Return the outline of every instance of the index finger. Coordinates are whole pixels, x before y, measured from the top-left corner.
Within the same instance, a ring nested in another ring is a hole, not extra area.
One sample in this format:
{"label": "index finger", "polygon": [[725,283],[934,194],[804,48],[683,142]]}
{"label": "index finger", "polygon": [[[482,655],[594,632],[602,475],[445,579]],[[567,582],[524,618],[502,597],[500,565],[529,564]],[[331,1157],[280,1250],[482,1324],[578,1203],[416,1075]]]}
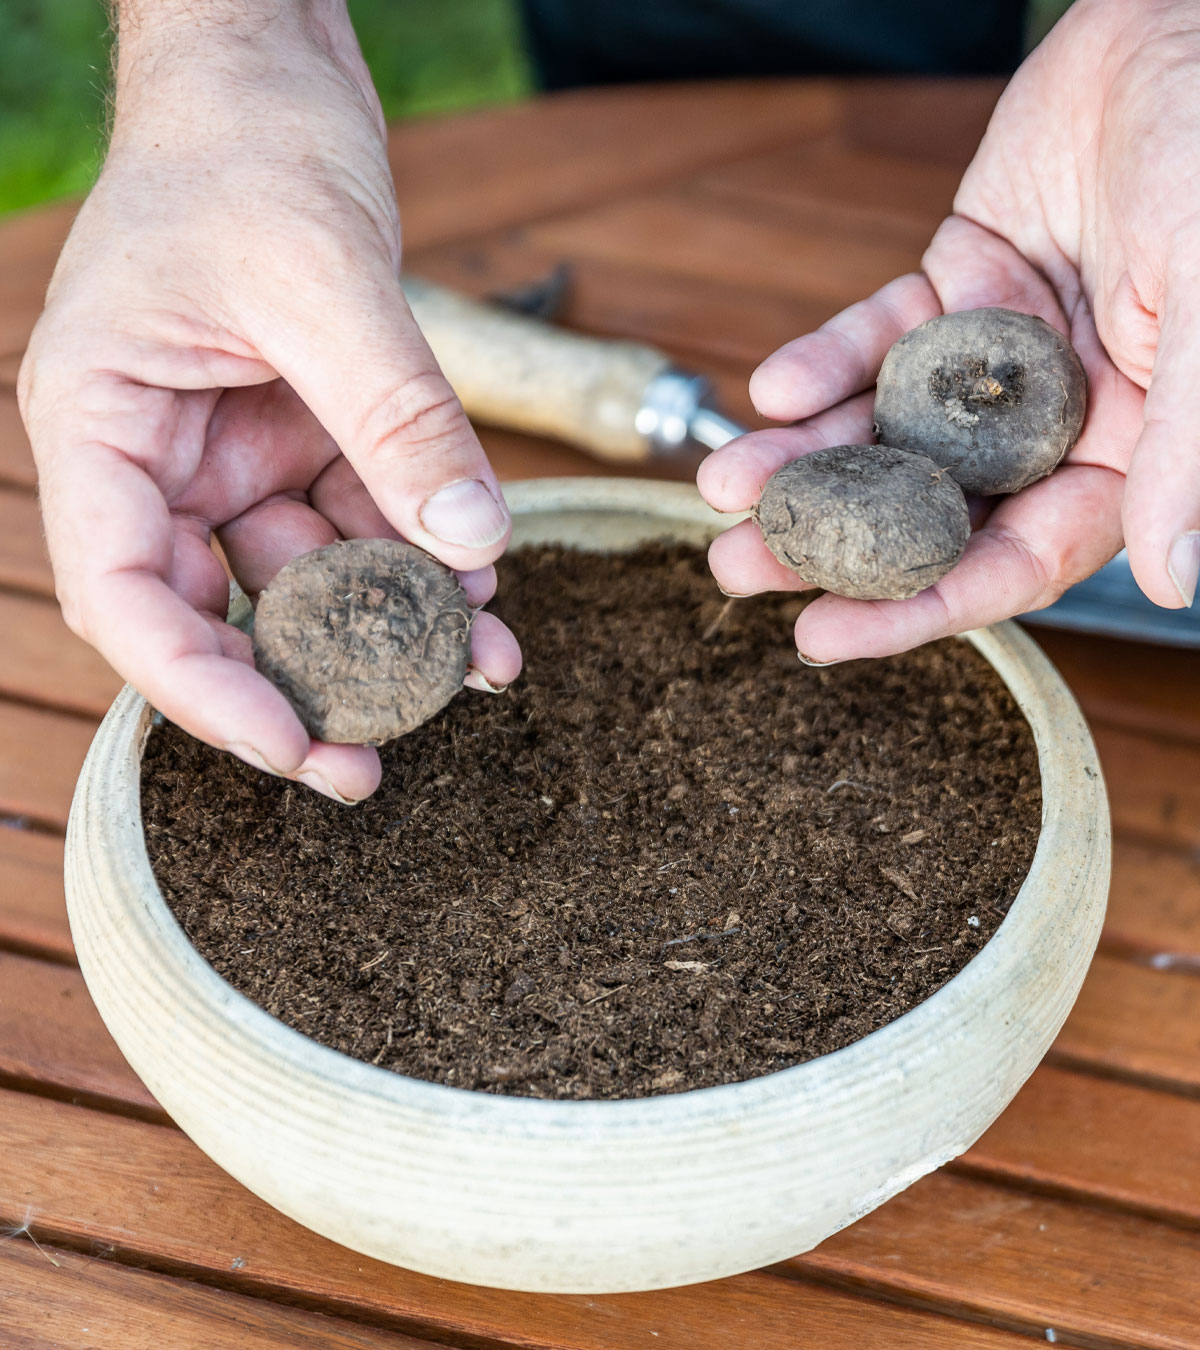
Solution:
{"label": "index finger", "polygon": [[897,278],[868,298],[840,312],[812,333],[793,340],[766,358],[750,378],[750,394],[755,407],[764,417],[782,421],[804,420],[873,386],[887,350],[909,330],[942,313],[942,307],[928,278],[919,272]]}
{"label": "index finger", "polygon": [[110,445],[84,439],[42,452],[42,497],[46,531],[64,615],[70,627],[93,646],[165,716],[191,734],[272,773],[300,778],[348,801],[368,795],[378,783],[378,759],[369,749],[314,745],[284,696],[252,667],[247,638],[224,622],[223,603],[228,588],[214,557],[215,577],[194,571],[186,581],[202,608],[189,604],[172,586],[176,567],[175,532],[167,504],[147,471]]}

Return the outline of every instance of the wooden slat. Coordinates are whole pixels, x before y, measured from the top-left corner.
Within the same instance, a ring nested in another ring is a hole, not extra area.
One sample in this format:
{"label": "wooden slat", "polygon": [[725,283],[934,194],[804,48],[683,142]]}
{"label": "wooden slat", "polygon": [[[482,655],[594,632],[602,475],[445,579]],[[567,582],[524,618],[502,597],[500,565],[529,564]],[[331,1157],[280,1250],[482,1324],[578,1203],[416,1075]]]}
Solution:
{"label": "wooden slat", "polygon": [[68,927],[63,890],[63,842],[61,837],[0,825],[0,942],[67,961],[74,955]]}
{"label": "wooden slat", "polygon": [[[826,1349],[1008,1345],[1004,1334],[759,1273],[702,1286],[625,1296],[531,1297],[433,1280],[356,1256],[284,1220],[225,1176],[176,1131],[18,1094],[0,1093],[0,1144],[10,1165],[0,1172],[0,1216],[22,1215],[27,1197],[37,1203],[35,1233],[40,1239],[112,1243],[121,1253],[165,1267],[220,1272],[234,1285],[243,1280],[326,1301],[336,1308],[410,1320],[429,1334],[518,1339],[523,1346],[618,1350],[642,1344],[694,1350],[745,1344],[764,1350],[807,1344]],[[1069,1258],[1047,1265],[1036,1279],[1032,1311],[1013,1309],[1014,1282],[999,1266],[993,1276],[965,1261],[950,1269],[938,1297],[990,1317],[997,1312],[1032,1329],[1043,1308],[1095,1324],[1144,1313],[1149,1335],[1165,1325],[1148,1296],[1114,1294],[1152,1268],[1183,1291],[1196,1256],[1187,1234],[1129,1216],[1093,1218],[1092,1211],[1033,1196],[1017,1198],[984,1182],[935,1179],[910,1192],[922,1235],[934,1232],[948,1251],[987,1242],[1018,1252],[1030,1230],[1069,1234]],[[869,1218],[855,1253],[840,1260],[858,1278],[869,1263],[872,1283],[885,1290],[911,1278],[895,1257],[907,1251],[910,1209],[901,1208],[893,1225],[891,1204]],[[1106,1286],[1080,1285],[1076,1261],[1086,1257],[1082,1237],[1089,1226],[1094,1233],[1089,1270],[1108,1279]],[[883,1250],[876,1258],[868,1254],[872,1231]],[[928,1251],[911,1254],[913,1269],[920,1270]],[[1033,1239],[1041,1253],[1052,1251],[1048,1237]],[[830,1264],[840,1273],[836,1247]]]}
{"label": "wooden slat", "polygon": [[1186,966],[1194,971],[1200,970],[1200,859],[1192,855],[1180,854],[1118,838],[1114,844],[1113,878],[1103,941],[1108,949],[1140,957],[1162,968]]}
{"label": "wooden slat", "polygon": [[790,215],[819,228],[844,228],[848,222],[866,229],[905,233],[914,247],[922,250],[943,218],[950,213],[961,173],[956,168],[909,157],[877,153],[832,140],[798,144],[730,164],[692,180],[692,188],[785,208]]}
{"label": "wooden slat", "polygon": [[135,1076],[101,1022],[77,968],[0,952],[0,1074],[70,1093],[122,1103],[162,1115],[154,1098]]}
{"label": "wooden slat", "polygon": [[71,202],[21,213],[0,223],[0,310],[0,354],[8,354],[22,350],[40,311],[56,258],[74,217],[76,208]]}
{"label": "wooden slat", "polygon": [[206,1287],[188,1281],[124,1267],[109,1261],[41,1245],[19,1236],[0,1247],[0,1335],[7,1350],[182,1350],[195,1347],[207,1350],[422,1350],[428,1342],[295,1308]]}
{"label": "wooden slat", "polygon": [[1054,1053],[1074,1063],[1200,1090],[1200,978],[1191,972],[1158,971],[1100,953],[1095,959],[1079,998],[1054,1046]]}
{"label": "wooden slat", "polygon": [[558,320],[567,326],[605,336],[631,338],[670,349],[693,362],[706,360],[740,365],[745,375],[773,349],[822,323],[833,310],[828,302],[760,290],[750,299],[742,288],[703,278],[674,276],[631,263],[611,263],[581,255],[569,249],[540,246],[520,229],[466,244],[419,252],[410,258],[411,271],[478,298],[538,279],[560,262],[571,265],[572,281],[568,301]]}
{"label": "wooden slat", "polygon": [[389,153],[401,205],[406,249],[465,239],[674,181],[709,167],[774,147],[828,134],[842,118],[842,101],[832,82],[755,80],[716,84],[578,90],[492,111],[399,125],[390,132]]}
{"label": "wooden slat", "polygon": [[75,782],[95,730],[95,721],[0,701],[0,815],[24,817],[65,828]]}
{"label": "wooden slat", "polygon": [[1101,723],[1092,727],[1108,789],[1115,828],[1143,838],[1186,849],[1200,848],[1200,747],[1147,736]]}
{"label": "wooden slat", "polygon": [[812,1272],[1031,1332],[1035,1336],[1073,1345],[1154,1347],[1169,1350],[1200,1346],[1200,1234],[1172,1230],[1151,1221],[979,1183],[971,1179],[942,1172],[925,1179],[807,1255],[789,1263],[791,1270]]}
{"label": "wooden slat", "polygon": [[1106,637],[1060,632],[1038,626],[1031,634],[1050,656],[1091,719],[1168,738],[1184,738],[1200,744],[1200,651],[1126,642]]}
{"label": "wooden slat", "polygon": [[[1048,1065],[1039,1069],[997,1123],[965,1157],[968,1167],[1034,1185],[1077,1193],[1185,1223],[1200,1224],[1200,1173],[1179,1174],[1177,1159],[1186,1155],[1188,1143],[1200,1149],[1200,1100]],[[68,1093],[78,1093],[142,1111],[154,1108],[155,1102],[113,1045],[76,970],[0,952],[0,1071],[15,1079]],[[1144,973],[1124,962],[1099,961],[1095,968],[1099,991],[1088,994],[1084,1007],[1114,1009],[1113,1025],[1097,1029],[1095,1012],[1084,1013],[1093,1041],[1104,1033],[1116,1046],[1111,1060],[1092,1059],[1106,1073],[1139,1067],[1176,1029],[1150,1029],[1146,1045],[1138,1043],[1139,1022],[1127,1030],[1119,1021],[1142,988]],[[1200,1072],[1187,1064],[1186,1039],[1172,1065],[1174,1075]],[[1069,1027],[1060,1045],[1069,1047],[1081,1034]],[[1184,1017],[1200,1010],[1200,993],[1182,1011]]]}
{"label": "wooden slat", "polygon": [[[21,420],[15,393],[12,389],[0,388],[0,484],[16,485],[31,488],[36,485],[36,472],[28,440]],[[16,372],[15,365],[11,371],[0,369],[0,380],[8,373],[15,379]],[[4,272],[0,266],[0,276]]]}
{"label": "wooden slat", "polygon": [[918,264],[922,249],[909,231],[853,229],[858,220],[849,213],[839,227],[832,222],[815,225],[781,207],[698,192],[685,186],[555,219],[529,228],[527,234],[541,249],[605,261],[609,265],[645,267],[678,278],[718,281],[748,291],[793,297],[834,308],[849,304]]}
{"label": "wooden slat", "polygon": [[847,143],[884,154],[906,156],[963,170],[971,160],[1005,82],[997,78],[883,79],[839,81],[846,100],[842,134]]}
{"label": "wooden slat", "polygon": [[1186,1165],[1200,1154],[1200,1100],[1043,1063],[1025,1085],[1011,1105],[955,1166],[1024,1184],[1065,1192],[1200,1228],[1200,1168]]}
{"label": "wooden slat", "polygon": [[54,582],[44,543],[37,500],[29,490],[0,486],[0,585],[31,591],[50,596],[54,595]]}
{"label": "wooden slat", "polygon": [[93,648],[66,628],[56,601],[0,591],[0,632],[5,634],[0,650],[0,694],[27,700],[101,718],[122,686],[122,680]]}

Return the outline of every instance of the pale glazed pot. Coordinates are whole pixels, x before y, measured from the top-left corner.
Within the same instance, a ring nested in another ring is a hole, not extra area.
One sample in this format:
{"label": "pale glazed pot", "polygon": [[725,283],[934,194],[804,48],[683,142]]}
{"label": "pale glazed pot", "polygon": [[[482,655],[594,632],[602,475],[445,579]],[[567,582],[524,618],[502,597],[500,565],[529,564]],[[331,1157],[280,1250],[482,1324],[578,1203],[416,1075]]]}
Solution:
{"label": "pale glazed pot", "polygon": [[[449,1279],[532,1291],[613,1292],[683,1284],[740,1272],[805,1251],[968,1147],[1004,1108],[1044,1055],[1076,997],[1100,932],[1110,868],[1109,815],[1095,749],[1077,705],[1041,651],[1014,625],[968,635],[1013,691],[1037,738],[1044,801],[1042,830],[1031,870],[998,934],[954,979],[910,1012],[843,1050],[751,1081],[641,1100],[560,1102],[501,1097],[417,1081],[349,1058],[283,1025],[226,984],[192,948],[159,894],[146,854],[139,808],[140,759],[153,712],[132,688],[122,691],[96,735],[75,795],[67,840],[66,883],[72,930],[87,984],[113,1037],[148,1088],[201,1149],[253,1192],[300,1223],[369,1256]],[[590,549],[621,550],[653,537],[702,543],[727,524],[684,485],[613,479],[568,479],[510,485],[515,544],[554,541]]]}

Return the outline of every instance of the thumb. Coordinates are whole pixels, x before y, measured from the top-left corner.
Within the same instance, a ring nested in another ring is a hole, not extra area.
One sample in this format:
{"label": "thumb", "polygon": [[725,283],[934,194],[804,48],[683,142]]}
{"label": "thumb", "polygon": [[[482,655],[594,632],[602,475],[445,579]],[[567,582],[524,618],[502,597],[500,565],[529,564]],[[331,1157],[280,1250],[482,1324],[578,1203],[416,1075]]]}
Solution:
{"label": "thumb", "polygon": [[1200,567],[1200,392],[1195,372],[1200,368],[1200,321],[1185,311],[1196,309],[1175,290],[1170,296],[1160,332],[1151,379],[1144,406],[1144,425],[1130,460],[1123,507],[1123,527],[1129,560],[1136,582],[1153,602],[1168,608],[1190,607],[1195,597]]}
{"label": "thumb", "polygon": [[308,298],[305,316],[294,311],[266,356],[329,432],[391,525],[406,538],[457,570],[475,570],[491,563],[504,551],[512,526],[496,477],[461,405],[414,320],[391,268],[379,268],[344,280],[333,297]]}

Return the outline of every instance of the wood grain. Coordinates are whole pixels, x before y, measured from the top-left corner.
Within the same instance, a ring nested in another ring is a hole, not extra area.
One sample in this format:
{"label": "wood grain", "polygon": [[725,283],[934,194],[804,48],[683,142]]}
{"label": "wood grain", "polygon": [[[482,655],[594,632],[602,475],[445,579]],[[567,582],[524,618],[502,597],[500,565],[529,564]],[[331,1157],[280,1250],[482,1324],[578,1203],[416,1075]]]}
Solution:
{"label": "wood grain", "polygon": [[602,203],[770,148],[827,134],[841,121],[843,103],[833,83],[756,80],[709,84],[579,90],[477,114],[402,124],[390,131],[389,150],[408,249],[466,239],[561,212]]}
{"label": "wood grain", "polygon": [[[0,388],[0,483],[30,488],[36,485],[36,472],[31,449],[20,416],[15,392],[10,388]],[[15,364],[10,369],[3,369],[3,363],[0,359],[0,381],[10,374],[14,380],[16,376]],[[0,266],[0,276],[4,275],[4,268]]]}
{"label": "wood grain", "polygon": [[[183,1136],[172,1130],[12,1093],[0,1093],[0,1143],[12,1165],[0,1173],[0,1216],[25,1214],[25,1194],[37,1197],[31,1221],[38,1239],[111,1243],[121,1254],[169,1269],[184,1268],[316,1300],[337,1309],[404,1321],[428,1335],[520,1340],[522,1346],[615,1350],[646,1343],[695,1350],[750,1343],[758,1350],[794,1350],[799,1327],[806,1345],[826,1347],[970,1347],[1008,1344],[1001,1334],[763,1274],[641,1295],[572,1297],[519,1295],[434,1280],[363,1258],[296,1227],[216,1170]],[[1196,1235],[1131,1216],[1110,1215],[1043,1196],[1017,1194],[971,1178],[938,1176],[918,1183],[899,1207],[895,1199],[806,1259],[824,1274],[853,1278],[890,1294],[916,1287],[931,1302],[1040,1331],[1052,1322],[1082,1328],[1141,1326],[1145,1345],[1196,1345],[1196,1338],[1171,1340],[1186,1323],[1180,1308],[1196,1286]],[[1036,1273],[1021,1269],[1021,1252],[1031,1246],[1042,1263]],[[1000,1255],[995,1263],[964,1257],[994,1247]]]}
{"label": "wood grain", "polygon": [[1101,723],[1092,726],[1108,790],[1116,832],[1190,850],[1200,847],[1200,747],[1183,742],[1161,739]]}
{"label": "wood grain", "polygon": [[1051,1053],[1073,1063],[1200,1091],[1200,980],[1190,971],[1155,971],[1102,953],[1096,957],[1087,981]]}
{"label": "wood grain", "polygon": [[68,926],[63,888],[63,841],[61,837],[28,830],[21,830],[0,824],[0,943],[61,960],[71,960],[73,949]]}
{"label": "wood grain", "polygon": [[67,629],[55,600],[14,594],[0,590],[0,630],[5,636],[0,648],[0,694],[98,718],[103,716],[124,682],[94,649]]}
{"label": "wood grain", "polygon": [[845,99],[842,135],[849,144],[877,152],[920,159],[961,171],[966,169],[986,129],[993,108],[1004,87],[1004,81],[995,78],[907,79],[867,78],[838,82]]}
{"label": "wood grain", "polygon": [[669,349],[691,366],[711,361],[738,366],[742,380],[770,351],[824,321],[832,311],[829,302],[771,292],[757,292],[752,298],[741,288],[714,279],[672,276],[634,263],[592,258],[565,247],[540,244],[517,228],[464,244],[416,252],[407,261],[412,271],[479,298],[539,279],[560,262],[570,264],[572,279],[568,299],[558,321],[570,327],[610,337],[631,337]]}
{"label": "wood grain", "polygon": [[876,152],[831,138],[801,143],[745,159],[696,176],[691,183],[692,189],[782,208],[789,216],[835,235],[849,225],[860,231],[905,235],[915,248],[923,249],[944,217],[949,214],[962,172],[957,168],[915,157]]}
{"label": "wood grain", "polygon": [[1200,1100],[1096,1076],[1046,1063],[1031,1077],[1011,1105],[954,1167],[1025,1185],[1047,1188],[1200,1227],[1200,1168],[1180,1165],[1180,1160],[1194,1158],[1200,1146]]}
{"label": "wood grain", "polygon": [[[966,1168],[1030,1185],[1067,1191],[1200,1227],[1200,1173],[1180,1171],[1177,1161],[1200,1137],[1200,1100],[1046,1064],[1036,1072],[1002,1116],[964,1158]],[[76,969],[0,953],[0,1070],[12,1079],[144,1111],[155,1109],[154,1101],[110,1040]],[[1135,1034],[1122,1034],[1120,1019],[1130,1004],[1129,980],[1140,990],[1142,973],[1123,962],[1101,962],[1095,969],[1103,987],[1088,1002],[1098,1008],[1113,1007],[1116,1020],[1106,1033],[1089,1023],[1091,1037],[1119,1038],[1124,1057],[1091,1061],[1105,1071],[1122,1071],[1132,1053],[1136,1066],[1175,1034],[1175,1022],[1147,1045],[1134,1045]],[[1189,1073],[1186,1042],[1173,1062],[1173,1073]],[[1198,1003],[1185,1006],[1183,1017],[1200,1011]],[[1066,1044],[1080,1035],[1069,1026]]]}
{"label": "wood grain", "polygon": [[1106,921],[1104,941],[1109,950],[1134,955],[1161,968],[1182,967],[1200,971],[1200,858],[1186,853],[1177,853],[1117,837],[1114,848],[1112,885]]}
{"label": "wood grain", "polygon": [[154,1098],[133,1074],[96,1013],[78,969],[0,951],[0,1074],[49,1088],[136,1107],[162,1115]]}
{"label": "wood grain", "polygon": [[923,250],[908,231],[855,230],[849,216],[840,232],[829,225],[815,225],[781,207],[681,187],[549,220],[526,231],[539,248],[604,261],[610,265],[637,265],[672,277],[701,280],[716,279],[745,291],[787,296],[840,309],[917,265]]}
{"label": "wood grain", "polygon": [[428,1342],[303,1310],[206,1287],[196,1283],[124,1267],[105,1259],[40,1244],[20,1235],[0,1248],[0,1335],[7,1350],[188,1350],[193,1347],[209,1350],[421,1350]]}
{"label": "wood grain", "polygon": [[44,543],[37,501],[31,491],[0,486],[0,586],[15,588],[49,596],[54,595],[54,582]]}
{"label": "wood grain", "polygon": [[0,317],[0,355],[21,351],[43,304],[44,296],[57,256],[77,209],[75,204],[68,202],[15,215],[0,223]]}
{"label": "wood grain", "polygon": [[1090,719],[1166,738],[1179,738],[1200,744],[1200,700],[1195,695],[1200,674],[1200,651],[1121,641],[1114,638],[1063,632],[1040,627],[1030,630],[1080,700]]}
{"label": "wood grain", "polygon": [[1059,1342],[1075,1345],[1159,1347],[1172,1350],[1200,1345],[1200,1234],[1174,1231],[1146,1220],[987,1185],[942,1171],[928,1178],[789,1266],[804,1273],[818,1271],[841,1281],[1032,1332],[1040,1340],[1048,1327]]}
{"label": "wood grain", "polygon": [[95,729],[95,721],[0,700],[0,816],[26,817],[64,829],[75,782]]}

